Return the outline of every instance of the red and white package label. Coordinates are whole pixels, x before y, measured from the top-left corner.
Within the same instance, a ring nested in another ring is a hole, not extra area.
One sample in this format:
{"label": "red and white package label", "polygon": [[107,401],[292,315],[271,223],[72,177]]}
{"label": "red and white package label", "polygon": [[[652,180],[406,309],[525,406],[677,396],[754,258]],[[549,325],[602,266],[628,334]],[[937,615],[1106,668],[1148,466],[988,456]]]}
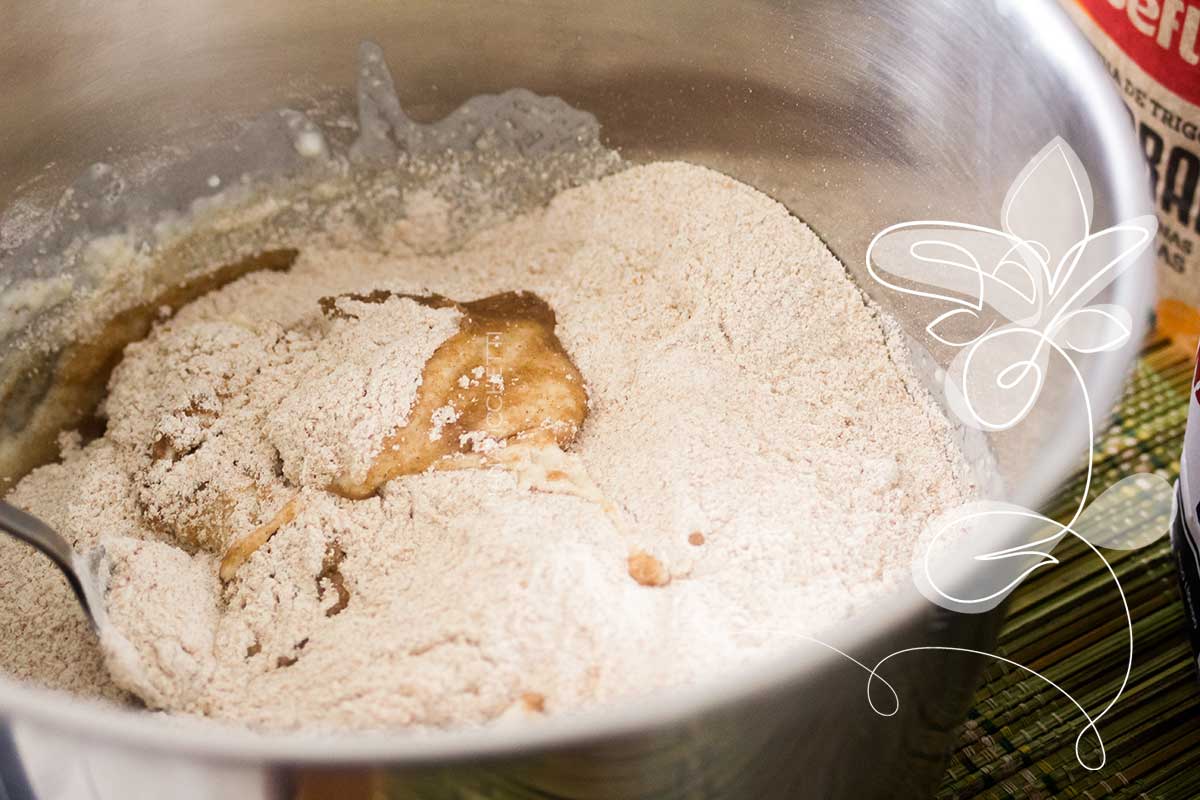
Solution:
{"label": "red and white package label", "polygon": [[1160,223],[1157,244],[1159,297],[1175,299],[1200,308],[1200,0],[1063,0],[1066,7],[1101,55],[1130,111],[1146,161]]}

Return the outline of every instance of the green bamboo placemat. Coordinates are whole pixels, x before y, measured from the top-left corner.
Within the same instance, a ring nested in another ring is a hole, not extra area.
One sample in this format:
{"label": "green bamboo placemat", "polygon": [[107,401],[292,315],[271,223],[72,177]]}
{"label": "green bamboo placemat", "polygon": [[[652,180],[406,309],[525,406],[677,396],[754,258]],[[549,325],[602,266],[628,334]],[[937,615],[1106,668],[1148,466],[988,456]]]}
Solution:
{"label": "green bamboo placemat", "polygon": [[[1125,553],[1107,552],[1127,598],[1134,623],[1134,662],[1128,685],[1115,707],[1098,724],[1107,750],[1107,764],[1099,771],[1087,771],[1075,759],[1075,740],[1086,722],[1071,702],[1035,676],[998,661],[989,666],[944,778],[938,798],[1150,798],[1166,800],[1200,798],[1200,688],[1187,639],[1169,542],[1165,537],[1151,547]],[[1039,671],[1062,686],[1094,715],[1115,695],[1124,674],[1128,638],[1119,596],[1104,565],[1082,544],[1070,536],[1054,550],[1063,563],[1034,574],[1014,595],[996,653]],[[1110,429],[1105,432],[1093,458],[1093,497],[1130,473],[1153,471],[1173,482],[1177,477],[1192,371],[1192,361],[1162,342],[1146,347]],[[1065,485],[1059,505],[1048,513],[1065,521],[1073,510],[1083,486],[1082,474]]]}

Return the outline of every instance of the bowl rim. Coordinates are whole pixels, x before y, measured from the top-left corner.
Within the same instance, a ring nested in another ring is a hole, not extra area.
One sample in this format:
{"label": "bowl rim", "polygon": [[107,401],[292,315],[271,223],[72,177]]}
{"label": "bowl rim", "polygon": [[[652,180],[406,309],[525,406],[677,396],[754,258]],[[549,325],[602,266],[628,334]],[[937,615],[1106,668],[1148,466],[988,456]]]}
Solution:
{"label": "bowl rim", "polygon": [[[753,699],[799,683],[843,658],[832,651],[786,649],[748,664],[737,673],[620,701],[605,707],[549,717],[518,726],[492,726],[417,733],[265,733],[226,724],[188,721],[79,699],[64,692],[29,685],[0,674],[0,716],[18,731],[26,724],[89,741],[235,764],[268,762],[299,765],[388,763],[394,765],[439,764],[514,756],[604,741],[665,727]],[[1054,0],[996,0],[997,6],[1027,19],[1026,29],[1086,99],[1093,123],[1091,132],[1102,144],[1116,218],[1123,219],[1152,211],[1134,139],[1125,109],[1098,57]],[[877,600],[845,626],[847,647],[862,649],[929,611],[930,606],[917,592],[902,592],[898,602],[895,592]],[[1085,370],[1094,408],[1109,412],[1118,397],[1147,327],[1148,314],[1137,316],[1129,346],[1092,360]],[[1042,504],[1079,461],[1075,453],[1064,447],[1042,459],[1016,492],[1016,501],[1034,508]],[[1114,302],[1133,309],[1150,309],[1153,293],[1152,252],[1148,251],[1113,284]],[[1086,437],[1086,424],[1075,418],[1066,420],[1064,436]]]}
{"label": "bowl rim", "polygon": [[[298,766],[386,764],[411,767],[507,758],[606,742],[673,726],[769,695],[789,684],[798,685],[827,668],[848,666],[842,649],[886,637],[895,630],[891,619],[867,611],[838,626],[842,630],[854,629],[854,645],[844,643],[837,632],[829,631],[823,648],[795,644],[739,667],[736,675],[716,676],[688,685],[671,687],[604,706],[507,725],[496,724],[440,731],[326,732],[263,732],[222,721],[198,720],[118,707],[99,700],[82,700],[62,691],[24,685],[0,675],[0,711],[19,725],[32,723],[56,734],[71,734],[91,743],[118,744],[164,755],[181,755],[216,763],[240,765],[271,763]],[[927,613],[928,605],[912,590],[913,597],[899,602]],[[868,668],[862,666],[863,705],[867,708]],[[896,602],[903,589],[880,599]]]}

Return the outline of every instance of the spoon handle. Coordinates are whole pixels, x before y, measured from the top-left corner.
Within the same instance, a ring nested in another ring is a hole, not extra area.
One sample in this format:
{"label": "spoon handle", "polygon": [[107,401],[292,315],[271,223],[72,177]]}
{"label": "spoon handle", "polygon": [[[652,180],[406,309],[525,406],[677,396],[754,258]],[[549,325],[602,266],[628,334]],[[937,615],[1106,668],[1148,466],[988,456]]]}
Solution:
{"label": "spoon handle", "polygon": [[76,568],[75,551],[68,541],[44,522],[6,502],[0,501],[0,529],[29,544],[43,553],[61,570],[89,617],[92,617],[91,606]]}

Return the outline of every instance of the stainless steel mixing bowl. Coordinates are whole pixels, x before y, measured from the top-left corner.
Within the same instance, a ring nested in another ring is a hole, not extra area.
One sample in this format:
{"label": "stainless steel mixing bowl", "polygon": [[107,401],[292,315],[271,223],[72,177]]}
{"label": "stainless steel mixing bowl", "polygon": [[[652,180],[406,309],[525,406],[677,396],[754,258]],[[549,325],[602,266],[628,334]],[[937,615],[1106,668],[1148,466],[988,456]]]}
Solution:
{"label": "stainless steel mixing bowl", "polygon": [[[811,224],[858,279],[865,278],[864,252],[871,235],[894,222],[940,217],[994,225],[1009,181],[1056,134],[1076,148],[1093,181],[1099,227],[1145,212],[1148,192],[1126,116],[1097,60],[1051,0],[876,2],[864,0],[751,0],[747,2],[448,2],[178,0],[171,2],[10,2],[0,34],[0,196],[51,197],[90,162],[119,160],[201,125],[288,104],[353,82],[354,47],[372,38],[386,49],[405,105],[418,118],[437,118],[471,95],[519,86],[560,97],[597,115],[606,141],[634,160],[681,158],[718,168],[775,196]],[[951,733],[964,717],[982,660],[956,652],[919,652],[896,658],[883,673],[899,693],[899,710],[886,719],[870,710],[864,670],[815,645],[790,651],[728,680],[649,697],[614,708],[510,730],[468,730],[421,736],[284,737],[180,727],[142,713],[95,708],[0,678],[0,709],[10,732],[3,759],[8,796],[81,797],[759,798],[927,796],[939,777]],[[830,640],[866,664],[902,648],[932,644],[988,649],[997,615],[964,616],[936,610],[909,589],[831,634]],[[993,440],[1008,499],[1035,506],[1057,485],[1084,450],[1084,421],[1050,390],[1028,423],[1004,442]],[[1132,357],[1132,346],[1084,363],[1096,407],[1109,409]],[[1101,299],[1147,309],[1152,281],[1148,262],[1122,276]],[[863,286],[919,339],[928,316],[863,280]]]}

